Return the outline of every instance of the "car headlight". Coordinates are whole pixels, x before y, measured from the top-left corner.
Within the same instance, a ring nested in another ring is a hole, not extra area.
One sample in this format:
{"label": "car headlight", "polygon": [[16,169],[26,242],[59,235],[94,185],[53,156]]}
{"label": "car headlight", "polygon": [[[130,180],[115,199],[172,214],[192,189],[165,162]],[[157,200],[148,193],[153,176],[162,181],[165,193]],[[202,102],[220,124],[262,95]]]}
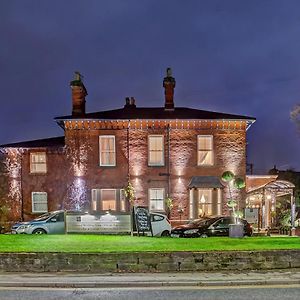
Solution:
{"label": "car headlight", "polygon": [[22,225],[17,228],[18,229],[26,229],[31,227],[32,226],[34,225],[28,224],[24,225]]}
{"label": "car headlight", "polygon": [[198,229],[192,229],[184,231],[184,234],[194,234],[198,232]]}

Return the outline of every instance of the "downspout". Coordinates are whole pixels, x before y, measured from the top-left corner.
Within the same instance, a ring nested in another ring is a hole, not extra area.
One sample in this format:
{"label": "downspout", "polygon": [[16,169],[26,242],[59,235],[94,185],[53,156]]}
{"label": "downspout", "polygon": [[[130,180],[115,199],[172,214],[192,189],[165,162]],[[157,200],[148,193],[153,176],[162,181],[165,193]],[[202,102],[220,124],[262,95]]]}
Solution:
{"label": "downspout", "polygon": [[167,132],[168,148],[168,162],[167,166],[168,182],[168,197],[170,197],[171,191],[171,182],[170,165],[170,126],[168,123],[167,128]]}
{"label": "downspout", "polygon": [[129,183],[130,180],[130,138],[129,134],[130,124],[130,120],[128,121],[127,132],[127,154],[128,162],[128,166],[127,177]]}
{"label": "downspout", "polygon": [[23,154],[21,151],[21,164],[20,177],[20,181],[21,197],[21,221],[24,221],[24,207],[23,190],[23,183],[22,185],[23,179],[23,175],[22,177],[23,169]]}

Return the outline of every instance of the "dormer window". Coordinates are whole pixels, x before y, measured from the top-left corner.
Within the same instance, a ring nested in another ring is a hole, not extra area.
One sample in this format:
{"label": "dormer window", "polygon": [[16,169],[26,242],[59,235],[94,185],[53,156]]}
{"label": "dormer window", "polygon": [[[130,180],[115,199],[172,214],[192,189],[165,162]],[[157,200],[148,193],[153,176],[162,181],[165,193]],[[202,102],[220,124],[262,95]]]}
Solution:
{"label": "dormer window", "polygon": [[47,172],[46,159],[46,152],[34,152],[30,153],[30,173],[35,174],[42,174]]}

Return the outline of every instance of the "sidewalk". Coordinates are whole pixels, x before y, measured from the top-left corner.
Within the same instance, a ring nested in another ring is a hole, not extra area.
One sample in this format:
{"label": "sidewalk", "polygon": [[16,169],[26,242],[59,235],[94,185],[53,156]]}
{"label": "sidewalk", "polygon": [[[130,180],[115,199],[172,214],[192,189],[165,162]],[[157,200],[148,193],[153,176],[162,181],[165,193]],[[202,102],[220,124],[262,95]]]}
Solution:
{"label": "sidewalk", "polygon": [[265,272],[252,271],[236,273],[230,272],[184,273],[153,273],[149,274],[141,273],[134,273],[130,274],[126,273],[100,274],[99,275],[60,273],[0,273],[0,287],[35,287],[58,288],[100,288],[123,287],[150,287],[173,286],[230,286],[253,285],[277,285],[300,284],[300,269],[288,270],[277,270]]}

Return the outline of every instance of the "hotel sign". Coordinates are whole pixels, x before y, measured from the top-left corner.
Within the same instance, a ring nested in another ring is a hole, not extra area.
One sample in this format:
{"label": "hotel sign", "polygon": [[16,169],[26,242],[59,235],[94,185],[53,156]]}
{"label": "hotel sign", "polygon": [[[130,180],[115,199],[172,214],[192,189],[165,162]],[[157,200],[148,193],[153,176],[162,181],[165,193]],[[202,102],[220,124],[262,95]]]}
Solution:
{"label": "hotel sign", "polygon": [[97,233],[101,234],[101,233],[105,234],[114,233],[130,233],[131,229],[130,215],[113,215],[107,212],[107,213],[103,215],[79,214],[66,214],[66,233]]}

